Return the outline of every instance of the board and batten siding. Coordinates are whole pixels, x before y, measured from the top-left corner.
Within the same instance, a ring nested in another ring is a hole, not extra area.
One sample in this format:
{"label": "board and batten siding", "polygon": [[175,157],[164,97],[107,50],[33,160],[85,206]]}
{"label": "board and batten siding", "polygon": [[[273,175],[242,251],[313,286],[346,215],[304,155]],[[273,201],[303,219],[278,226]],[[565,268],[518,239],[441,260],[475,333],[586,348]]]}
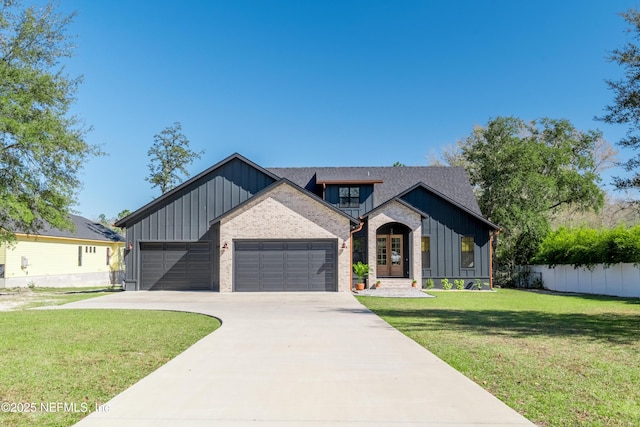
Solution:
{"label": "board and batten siding", "polygon": [[[374,188],[372,184],[349,184],[335,185],[327,185],[325,192],[325,199],[326,201],[354,218],[357,218],[372,210],[374,206],[374,194],[373,190]],[[360,206],[357,208],[348,208],[340,206],[339,187],[358,187],[360,196]]]}
{"label": "board and batten siding", "polygon": [[[274,179],[240,159],[235,158],[203,176],[161,202],[140,213],[127,227],[127,241],[136,245],[140,242],[153,241],[214,241],[209,225],[211,221],[242,203],[261,190],[273,183]],[[139,251],[135,250],[132,256],[126,256],[126,281],[137,281],[139,274],[137,267]],[[211,246],[215,252],[216,243]]]}
{"label": "board and batten siding", "polygon": [[[491,229],[485,224],[463,210],[423,188],[416,188],[401,198],[417,208],[430,214],[427,218],[423,219],[422,228],[422,236],[430,236],[431,246],[431,269],[423,269],[423,277],[442,278],[485,279],[490,277],[489,247],[490,241],[489,237]],[[472,236],[474,240],[474,269],[461,268],[461,239],[465,236]]]}

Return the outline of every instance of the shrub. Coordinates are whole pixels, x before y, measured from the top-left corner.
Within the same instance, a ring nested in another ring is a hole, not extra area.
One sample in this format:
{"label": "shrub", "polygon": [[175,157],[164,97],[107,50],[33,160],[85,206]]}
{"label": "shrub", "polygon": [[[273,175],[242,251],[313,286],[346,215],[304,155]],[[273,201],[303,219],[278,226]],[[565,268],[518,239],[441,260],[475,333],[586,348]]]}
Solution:
{"label": "shrub", "polygon": [[444,290],[451,290],[453,285],[447,278],[443,278],[441,281],[442,286]]}
{"label": "shrub", "polygon": [[458,290],[463,290],[464,288],[464,280],[462,279],[456,279],[454,280],[455,288]]}
{"label": "shrub", "polygon": [[358,278],[358,283],[363,283],[364,279],[364,277],[368,275],[370,271],[368,264],[365,264],[359,261],[358,263],[352,265],[354,273],[355,273]]}
{"label": "shrub", "polygon": [[425,280],[425,289],[433,289],[434,287],[434,280],[431,278],[429,278]]}
{"label": "shrub", "polygon": [[531,260],[532,264],[545,264],[552,267],[556,265],[569,264],[575,267],[592,267],[596,264],[610,265],[620,263],[640,263],[640,226],[629,228],[622,226],[613,229],[599,230],[582,228],[572,229],[562,228],[550,233],[543,240],[536,255]]}

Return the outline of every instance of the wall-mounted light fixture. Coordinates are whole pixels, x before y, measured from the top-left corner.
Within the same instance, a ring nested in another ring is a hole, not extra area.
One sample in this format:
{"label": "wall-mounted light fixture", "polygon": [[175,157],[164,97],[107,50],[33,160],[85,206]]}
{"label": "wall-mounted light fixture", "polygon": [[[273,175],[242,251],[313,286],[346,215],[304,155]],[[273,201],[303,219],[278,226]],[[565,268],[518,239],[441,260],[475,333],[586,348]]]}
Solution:
{"label": "wall-mounted light fixture", "polygon": [[342,249],[346,249],[347,247],[346,241],[343,241],[342,246],[341,245]]}
{"label": "wall-mounted light fixture", "polygon": [[129,241],[127,246],[127,250],[132,250],[133,248],[133,243],[130,241]]}
{"label": "wall-mounted light fixture", "polygon": [[226,249],[224,250],[228,249],[228,243],[225,241],[222,247],[222,249]]}

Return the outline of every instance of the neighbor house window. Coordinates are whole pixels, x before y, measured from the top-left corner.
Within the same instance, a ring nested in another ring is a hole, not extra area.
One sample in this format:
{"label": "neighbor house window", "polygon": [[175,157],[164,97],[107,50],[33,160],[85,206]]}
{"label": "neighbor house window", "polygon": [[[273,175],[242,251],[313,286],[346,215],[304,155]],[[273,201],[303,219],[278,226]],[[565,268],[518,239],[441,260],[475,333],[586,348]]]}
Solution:
{"label": "neighbor house window", "polygon": [[340,199],[339,206],[343,208],[358,208],[360,204],[360,197],[359,193],[360,187],[339,187],[339,195]]}
{"label": "neighbor house window", "polygon": [[82,255],[83,253],[82,248],[83,250],[82,246],[78,246],[78,266],[82,266]]}
{"label": "neighbor house window", "polygon": [[422,268],[426,269],[430,268],[430,237],[428,236],[423,236],[421,242],[422,264]]}
{"label": "neighbor house window", "polygon": [[464,236],[461,240],[461,268],[474,268],[474,238],[471,236]]}
{"label": "neighbor house window", "polygon": [[106,265],[108,266],[110,265],[111,253],[111,252],[110,248],[106,248]]}

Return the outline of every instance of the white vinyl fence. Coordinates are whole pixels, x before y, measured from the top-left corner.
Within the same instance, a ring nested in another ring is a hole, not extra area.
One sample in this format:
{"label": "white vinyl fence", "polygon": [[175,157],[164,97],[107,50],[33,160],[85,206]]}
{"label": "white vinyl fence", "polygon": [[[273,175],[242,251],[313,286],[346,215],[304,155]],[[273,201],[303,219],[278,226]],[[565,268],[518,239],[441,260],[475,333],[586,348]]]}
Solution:
{"label": "white vinyl fence", "polygon": [[531,271],[540,273],[545,288],[554,291],[616,296],[623,297],[640,297],[640,268],[629,263],[622,263],[609,266],[597,265],[591,270],[584,268],[575,268],[570,265],[559,265],[552,268],[540,265],[529,266]]}

